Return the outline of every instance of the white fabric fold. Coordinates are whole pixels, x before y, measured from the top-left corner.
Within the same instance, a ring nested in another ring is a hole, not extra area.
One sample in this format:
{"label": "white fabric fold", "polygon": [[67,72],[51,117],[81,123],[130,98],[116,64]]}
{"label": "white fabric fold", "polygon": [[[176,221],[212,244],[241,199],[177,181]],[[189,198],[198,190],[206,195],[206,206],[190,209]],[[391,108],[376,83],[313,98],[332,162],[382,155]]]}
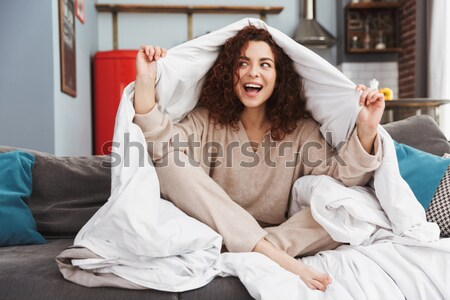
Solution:
{"label": "white fabric fold", "polygon": [[[216,276],[237,275],[253,297],[259,299],[379,299],[372,297],[372,293],[391,299],[403,299],[401,295],[409,292],[395,284],[397,279],[389,277],[397,275],[410,284],[415,283],[415,278],[398,270],[396,274],[387,272],[385,266],[379,264],[377,253],[373,253],[373,261],[362,247],[322,252],[313,257],[305,258],[306,262],[336,278],[325,293],[309,290],[297,276],[284,270],[265,256],[253,253],[232,253],[220,254],[221,237],[207,226],[189,217],[167,201],[161,199],[158,180],[155,170],[147,155],[147,147],[142,131],[132,121],[135,112],[133,107],[134,87],[132,82],[124,91],[116,117],[112,158],[112,186],[109,200],[78,233],[73,245],[87,248],[102,258],[91,260],[76,259],[71,263],[89,272],[111,273],[144,287],[168,291],[183,291],[204,286]],[[333,131],[331,143],[335,145],[347,138],[352,131],[360,108],[358,104],[359,95],[355,90],[355,85],[330,64],[311,51],[303,47],[279,31],[256,19],[245,19],[214,32],[170,49],[166,57],[157,62],[157,97],[160,108],[178,122],[195,106],[204,76],[214,62],[222,44],[243,27],[250,23],[268,30],[276,41],[294,61],[297,71],[304,77],[308,108],[312,113],[314,118],[322,124],[322,133]],[[366,204],[375,208],[369,220],[358,220],[354,230],[364,229],[365,238],[373,233],[380,235],[383,231],[373,229],[373,224],[379,227],[392,229],[385,241],[403,234],[413,244],[425,245],[425,241],[436,240],[439,232],[425,221],[424,213],[411,191],[399,174],[392,142],[386,132],[379,128],[383,138],[384,162],[375,174],[374,183],[379,207],[375,201]],[[423,277],[432,273],[446,279],[441,266],[433,266]],[[381,286],[369,280],[374,277],[386,286]],[[439,257],[448,261],[448,253],[443,251]],[[438,287],[429,295],[443,294]],[[358,244],[368,239],[359,239],[352,242]],[[353,215],[357,216],[359,207],[354,209]],[[381,209],[385,212],[385,217],[381,218]],[[333,219],[339,222],[339,214]],[[359,282],[364,279],[370,282]]]}

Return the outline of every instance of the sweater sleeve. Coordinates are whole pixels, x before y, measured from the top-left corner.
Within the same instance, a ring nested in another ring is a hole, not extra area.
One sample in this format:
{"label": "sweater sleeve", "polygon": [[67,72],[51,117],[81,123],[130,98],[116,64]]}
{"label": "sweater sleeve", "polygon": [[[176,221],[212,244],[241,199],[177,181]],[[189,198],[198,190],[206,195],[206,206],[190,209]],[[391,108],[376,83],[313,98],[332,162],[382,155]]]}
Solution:
{"label": "sweater sleeve", "polygon": [[304,175],[328,175],[343,182],[347,186],[366,185],[370,179],[374,170],[380,166],[382,157],[382,152],[381,139],[377,133],[374,143],[374,154],[370,154],[365,151],[358,138],[356,127],[348,141],[344,143],[338,152],[333,149],[326,141],[323,137],[317,125],[303,144],[301,151],[301,162],[304,168]]}
{"label": "sweater sleeve", "polygon": [[151,111],[145,114],[135,114],[133,121],[136,124],[142,129],[147,143],[149,153],[152,160],[157,161],[161,159],[170,151],[177,150],[181,151],[190,156],[195,156],[195,152],[199,151],[201,144],[200,142],[208,116],[206,110],[195,110],[187,115],[181,122],[174,124],[169,116],[161,112],[157,103]]}

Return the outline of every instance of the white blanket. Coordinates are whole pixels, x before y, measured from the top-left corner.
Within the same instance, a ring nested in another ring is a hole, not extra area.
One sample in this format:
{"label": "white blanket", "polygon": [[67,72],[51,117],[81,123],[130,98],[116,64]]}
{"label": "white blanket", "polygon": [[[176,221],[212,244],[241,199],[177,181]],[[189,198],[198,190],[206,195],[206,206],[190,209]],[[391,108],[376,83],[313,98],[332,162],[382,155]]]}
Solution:
{"label": "white blanket", "polygon": [[[254,253],[220,253],[221,237],[211,229],[186,215],[170,203],[160,198],[159,183],[154,167],[146,154],[146,143],[140,128],[132,122],[134,114],[133,104],[134,84],[130,84],[125,90],[117,114],[113,145],[112,192],[109,200],[78,233],[74,245],[87,248],[102,258],[90,259],[73,259],[72,264],[91,272],[115,274],[140,286],[169,291],[182,291],[204,286],[216,276],[237,275],[253,297],[260,299],[403,299],[405,294],[410,299],[450,299],[449,293],[444,284],[448,279],[450,244],[446,241],[427,243],[438,239],[439,233],[437,226],[426,222],[424,212],[407,185],[400,177],[392,141],[387,133],[380,127],[384,148],[384,157],[381,167],[374,175],[374,184],[379,206],[375,208],[370,220],[362,220],[355,226],[347,225],[356,230],[362,224],[373,229],[363,230],[368,237],[345,241],[345,234],[332,231],[341,225],[325,227],[345,242],[372,244],[367,246],[344,246],[335,251],[325,251],[303,261],[333,276],[334,280],[325,293],[309,290],[298,277],[286,271],[262,255]],[[334,133],[332,143],[336,145],[352,132],[359,109],[358,102],[359,94],[354,91],[355,85],[326,61],[280,32],[255,19],[244,19],[222,29],[169,50],[167,57],[158,62],[157,96],[161,108],[177,122],[195,106],[203,78],[217,57],[217,53],[224,41],[250,22],[269,31],[277,42],[295,62],[298,72],[304,77],[308,107],[316,120],[322,124],[322,132],[330,131]],[[417,286],[418,280],[424,280],[425,284]],[[402,246],[407,243],[421,246]],[[137,142],[144,148],[136,147]]]}

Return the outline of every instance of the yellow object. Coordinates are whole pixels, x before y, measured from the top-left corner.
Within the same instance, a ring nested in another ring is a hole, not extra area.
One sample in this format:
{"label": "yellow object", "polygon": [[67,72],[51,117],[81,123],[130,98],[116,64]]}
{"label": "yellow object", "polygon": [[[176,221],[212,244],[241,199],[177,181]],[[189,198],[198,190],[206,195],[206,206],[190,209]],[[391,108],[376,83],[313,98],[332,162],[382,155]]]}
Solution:
{"label": "yellow object", "polygon": [[392,100],[393,98],[393,93],[392,89],[388,88],[383,88],[378,91],[384,94],[385,101],[386,100]]}

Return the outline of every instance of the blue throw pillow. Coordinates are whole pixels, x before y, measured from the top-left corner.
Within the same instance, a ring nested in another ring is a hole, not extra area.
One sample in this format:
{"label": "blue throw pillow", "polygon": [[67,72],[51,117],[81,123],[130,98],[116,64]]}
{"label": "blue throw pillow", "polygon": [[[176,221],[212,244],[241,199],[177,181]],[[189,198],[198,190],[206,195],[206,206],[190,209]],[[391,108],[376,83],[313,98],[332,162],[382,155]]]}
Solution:
{"label": "blue throw pillow", "polygon": [[43,244],[47,242],[37,230],[35,221],[30,210],[24,200],[31,195],[32,187],[32,169],[36,158],[31,154],[21,151],[11,151],[13,152],[0,153],[0,246],[7,246],[27,244]]}
{"label": "blue throw pillow", "polygon": [[395,142],[396,151],[400,172],[404,180],[408,183],[416,197],[424,208],[428,208],[439,185],[450,163],[450,159],[441,157],[421,151],[409,146]]}

